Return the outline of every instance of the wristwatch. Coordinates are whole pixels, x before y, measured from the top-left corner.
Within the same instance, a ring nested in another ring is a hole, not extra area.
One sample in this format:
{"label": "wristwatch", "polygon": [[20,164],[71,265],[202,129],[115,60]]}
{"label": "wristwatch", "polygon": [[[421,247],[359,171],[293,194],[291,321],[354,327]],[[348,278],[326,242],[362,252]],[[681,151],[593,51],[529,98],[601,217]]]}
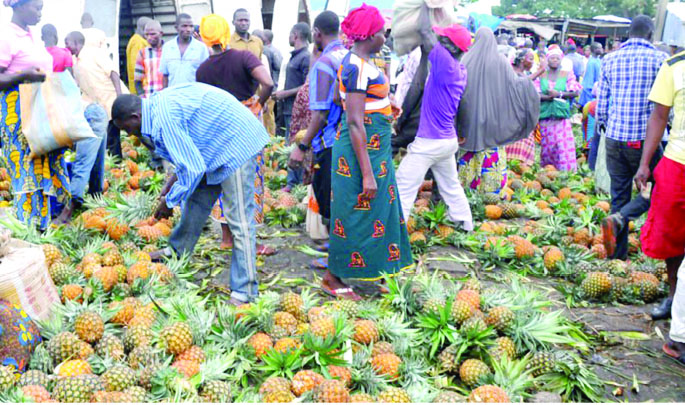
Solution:
{"label": "wristwatch", "polygon": [[302,152],[307,152],[310,148],[311,147],[303,144],[304,143],[300,143],[299,142],[298,147]]}

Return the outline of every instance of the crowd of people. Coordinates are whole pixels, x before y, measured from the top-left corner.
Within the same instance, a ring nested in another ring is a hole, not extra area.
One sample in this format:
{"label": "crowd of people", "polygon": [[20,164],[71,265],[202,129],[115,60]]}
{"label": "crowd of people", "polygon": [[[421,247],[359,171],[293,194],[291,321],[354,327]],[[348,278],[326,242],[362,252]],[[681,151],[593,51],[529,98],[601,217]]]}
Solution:
{"label": "crowd of people", "polygon": [[[404,59],[392,92],[385,19],[377,8],[365,5],[351,11],[342,21],[331,10],[320,13],[311,26],[300,21],[290,31],[291,52],[286,57],[272,45],[273,31],[250,31],[250,13],[240,8],[233,14],[234,33],[223,16],[209,15],[201,19],[198,30],[192,17],[181,13],[176,20],[177,36],[164,42],[161,22],[142,17],[125,51],[128,86],[123,83],[107,49],[104,33],[94,27],[92,16],[84,14],[81,29],[67,34],[61,49],[56,27],[44,24],[40,41],[31,28],[39,23],[43,0],[2,0],[14,12],[0,39],[0,90],[2,155],[8,164],[17,218],[45,229],[52,223],[67,224],[83,203],[84,194],[103,192],[105,154],[121,156],[121,131],[137,137],[151,151],[151,166],[168,173],[155,216],[170,217],[173,207],[182,206],[181,219],[169,239],[169,246],[151,254],[152,259],[192,252],[207,219],[217,203],[222,209],[223,247],[233,247],[230,274],[223,272],[216,281],[231,286],[231,303],[238,305],[253,300],[258,294],[256,256],[276,253],[273,248],[256,243],[256,228],[263,220],[264,148],[278,131],[277,117],[282,116],[287,142],[292,143],[286,191],[303,182],[311,184],[323,223],[329,230],[328,259],[318,263],[325,271],[321,287],[330,296],[354,300],[361,298],[344,279],[374,280],[384,292],[383,278],[414,265],[406,226],[418,192],[427,174],[434,178],[451,220],[465,232],[475,229],[465,189],[498,194],[507,184],[507,163],[553,165],[557,170],[576,171],[578,154],[571,121],[575,111],[582,111],[590,166],[604,158],[611,181],[611,215],[601,224],[609,257],[624,260],[628,257],[628,222],[648,213],[641,237],[645,255],[667,261],[670,295],[651,315],[655,320],[672,316],[671,341],[665,349],[685,362],[685,280],[676,278],[685,252],[685,102],[682,83],[685,53],[669,55],[652,44],[653,22],[647,15],[633,18],[628,40],[605,55],[602,44],[593,42],[579,50],[575,43],[549,44],[544,39],[496,37],[490,28],[481,28],[473,35],[463,26],[431,27],[426,5],[418,23],[421,44]],[[62,148],[34,158],[22,132],[19,84],[42,82],[48,74],[71,71],[82,93],[85,116],[96,137],[75,144],[75,160],[69,176]],[[405,147],[406,151],[397,170],[393,164],[393,155]],[[55,201],[64,207],[53,220]],[[606,154],[598,154],[603,135]],[[633,182],[639,191],[633,198]]]}

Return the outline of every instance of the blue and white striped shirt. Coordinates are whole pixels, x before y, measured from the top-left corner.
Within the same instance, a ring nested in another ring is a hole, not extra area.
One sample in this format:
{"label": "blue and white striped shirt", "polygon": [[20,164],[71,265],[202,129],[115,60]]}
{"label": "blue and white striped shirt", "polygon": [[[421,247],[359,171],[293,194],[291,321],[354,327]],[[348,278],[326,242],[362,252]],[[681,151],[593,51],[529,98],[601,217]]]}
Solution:
{"label": "blue and white striped shirt", "polygon": [[178,180],[166,196],[167,205],[171,208],[186,200],[206,175],[207,183],[211,185],[220,184],[246,162],[257,155],[269,141],[269,137],[264,127],[251,112],[229,93],[218,88],[201,83],[186,83],[155,94],[149,99],[143,101],[141,134],[150,138],[154,144],[156,153],[175,165]]}

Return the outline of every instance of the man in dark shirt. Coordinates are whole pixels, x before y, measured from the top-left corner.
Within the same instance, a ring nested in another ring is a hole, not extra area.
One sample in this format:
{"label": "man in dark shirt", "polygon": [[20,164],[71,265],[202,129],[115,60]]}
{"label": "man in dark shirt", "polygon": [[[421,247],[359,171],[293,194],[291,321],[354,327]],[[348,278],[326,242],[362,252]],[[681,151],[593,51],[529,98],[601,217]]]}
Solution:
{"label": "man in dark shirt", "polygon": [[255,30],[252,34],[259,37],[262,39],[264,46],[263,53],[268,59],[272,77],[274,83],[278,83],[283,57],[280,51],[273,46],[273,32],[268,29],[264,30]]}
{"label": "man in dark shirt", "polygon": [[284,113],[286,124],[286,134],[290,134],[290,124],[292,113],[292,108],[296,96],[299,90],[305,82],[309,71],[310,57],[310,53],[308,49],[311,33],[309,25],[305,23],[298,23],[292,28],[289,39],[289,43],[294,49],[291,53],[291,57],[287,65],[284,89],[274,93],[272,97],[276,100],[283,100]]}

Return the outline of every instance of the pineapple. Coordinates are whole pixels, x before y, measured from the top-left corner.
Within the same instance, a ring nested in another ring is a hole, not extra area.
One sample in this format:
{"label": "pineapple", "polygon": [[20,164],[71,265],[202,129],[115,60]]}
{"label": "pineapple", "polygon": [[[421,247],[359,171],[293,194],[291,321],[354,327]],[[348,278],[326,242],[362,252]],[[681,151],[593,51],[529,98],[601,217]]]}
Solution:
{"label": "pineapple", "polygon": [[50,244],[43,244],[42,247],[46,262],[46,265],[49,267],[54,263],[58,262],[62,260],[63,256],[59,249],[55,246]]}
{"label": "pineapple", "polygon": [[140,371],[139,379],[138,380],[138,384],[145,389],[150,390],[152,387],[152,381],[155,376],[160,370],[161,366],[157,364],[152,364],[154,365],[149,365]]}
{"label": "pineapple", "polygon": [[111,267],[124,264],[124,260],[123,257],[116,247],[107,251],[103,257],[102,261],[102,265],[107,267]]}
{"label": "pineapple", "polygon": [[120,324],[127,324],[132,319],[135,314],[135,310],[141,306],[141,304],[137,298],[129,297],[120,302],[113,302],[109,305],[108,309],[112,310],[117,308],[121,308],[116,313],[110,320],[111,323]]}
{"label": "pineapple", "polygon": [[422,312],[425,314],[432,313],[436,313],[440,312],[443,308],[445,304],[445,300],[438,298],[431,298],[427,300],[422,304]]}
{"label": "pineapple", "polygon": [[336,379],[342,383],[346,387],[350,386],[352,380],[352,376],[351,372],[348,368],[339,366],[330,365],[327,370],[331,377],[331,378]]}
{"label": "pineapple", "polygon": [[374,398],[370,395],[365,393],[355,393],[357,394],[352,394],[350,397],[350,401],[348,402],[355,403],[372,403],[376,402]]}
{"label": "pineapple", "polygon": [[264,333],[260,332],[252,336],[248,341],[248,345],[254,348],[255,354],[258,358],[262,356],[269,350],[273,347],[273,342],[270,336]]}
{"label": "pineapple", "polygon": [[152,272],[152,267],[150,262],[138,261],[129,268],[127,274],[127,281],[130,286],[138,279],[147,280],[150,276]]}
{"label": "pineapple", "polygon": [[15,375],[13,369],[8,366],[0,366],[0,392],[8,390],[14,386],[16,381]]}
{"label": "pineapple", "polygon": [[607,273],[601,272],[593,272],[588,274],[581,284],[581,289],[587,297],[597,299],[605,296],[610,293],[612,286],[611,276]]}
{"label": "pineapple", "polygon": [[378,395],[377,400],[381,403],[410,403],[411,399],[408,394],[404,389],[393,387],[389,387]]}
{"label": "pineapple", "polygon": [[197,346],[192,346],[182,353],[176,356],[176,360],[189,360],[194,361],[199,363],[203,363],[206,359],[206,355],[204,351],[201,347]]}
{"label": "pineapple", "polygon": [[83,289],[81,286],[74,284],[69,284],[62,287],[61,294],[62,302],[65,303],[68,301],[75,301],[81,303],[83,302],[82,293],[83,295]]}
{"label": "pineapple", "polygon": [[606,259],[608,256],[605,246],[602,244],[594,244],[591,249],[591,251],[597,259]]}
{"label": "pineapple", "polygon": [[477,291],[466,289],[462,289],[457,293],[456,300],[459,301],[465,301],[472,306],[474,310],[480,310],[480,295]]}
{"label": "pineapple", "polygon": [[508,203],[504,203],[502,204],[501,205],[502,213],[502,217],[506,219],[513,219],[518,217],[519,215],[518,209],[515,204]]}
{"label": "pineapple", "polygon": [[551,353],[547,352],[538,352],[534,354],[527,367],[532,370],[532,373],[535,377],[549,373],[553,371],[555,366],[555,361],[554,357]]}
{"label": "pineapple", "polygon": [[310,370],[303,370],[298,372],[293,376],[292,381],[292,391],[296,396],[300,397],[306,392],[313,390],[318,386],[326,379],[320,374]]}
{"label": "pineapple", "polygon": [[125,365],[115,365],[104,373],[101,377],[101,379],[107,391],[122,391],[132,386],[136,385],[137,379],[134,370]]}
{"label": "pineapple", "polygon": [[490,375],[491,373],[490,369],[485,363],[480,360],[474,359],[468,359],[462,363],[459,370],[459,374],[461,379],[465,384],[469,386],[474,387],[483,379]]}
{"label": "pineapple", "polygon": [[386,353],[375,356],[371,359],[371,364],[374,369],[378,375],[386,375],[392,378],[398,378],[399,376],[400,366],[402,362],[401,358],[393,353]]}
{"label": "pineapple", "polygon": [[149,346],[138,346],[132,350],[129,354],[128,359],[128,363],[131,368],[135,370],[142,369],[151,364],[156,364],[157,358],[153,348]]}
{"label": "pineapple", "polygon": [[126,282],[126,279],[128,270],[126,266],[119,264],[121,265],[116,265],[112,267],[115,269],[118,275],[117,283],[122,283]]}
{"label": "pineapple", "polygon": [[434,398],[433,403],[459,403],[463,402],[463,398],[458,394],[452,391],[443,391]]}
{"label": "pineapple", "polygon": [[118,241],[124,237],[131,229],[125,224],[120,223],[117,219],[113,218],[109,218],[106,222],[107,226],[106,231],[109,237],[113,240]]}
{"label": "pineapple", "polygon": [[190,360],[177,360],[170,366],[175,369],[182,375],[189,379],[196,375],[200,372],[200,363]]}
{"label": "pineapple", "polygon": [[355,322],[355,331],[353,336],[353,340],[359,343],[364,345],[368,345],[378,341],[379,339],[379,334],[378,329],[374,321],[368,320],[359,320]]}
{"label": "pineapple", "polygon": [[343,403],[350,402],[350,395],[348,390],[342,382],[337,380],[328,380],[324,381],[314,389],[314,402],[321,403]]}
{"label": "pineapple", "polygon": [[464,333],[474,332],[477,333],[481,333],[487,330],[488,326],[483,318],[479,316],[474,315],[463,323],[460,328],[460,331]]}
{"label": "pineapple", "polygon": [[264,394],[274,392],[291,392],[291,383],[287,379],[280,377],[270,377],[265,380],[262,384],[259,389],[259,394],[263,396]]}
{"label": "pineapple", "polygon": [[302,319],[304,314],[304,303],[302,297],[298,294],[291,292],[287,292],[282,294],[280,298],[280,306],[282,310],[293,315],[298,319]]}
{"label": "pineapple", "polygon": [[287,337],[278,340],[274,345],[273,348],[276,352],[281,353],[285,353],[289,351],[298,349],[301,345],[297,339]]}
{"label": "pineapple", "polygon": [[510,338],[506,337],[500,337],[495,340],[495,345],[491,348],[489,352],[493,358],[498,359],[502,357],[505,357],[511,360],[515,359],[517,351],[515,344]]}
{"label": "pineapple", "polygon": [[120,251],[126,253],[134,253],[138,251],[138,248],[134,242],[128,242],[124,243],[120,245]]}
{"label": "pineapple", "polygon": [[124,390],[124,394],[126,394],[130,396],[132,400],[131,402],[136,403],[141,403],[145,402],[146,397],[147,393],[145,389],[141,387],[137,386],[133,386]]}
{"label": "pineapple", "polygon": [[283,337],[292,335],[296,332],[298,324],[297,320],[294,315],[288,312],[279,311],[279,312],[274,313],[273,318],[273,333],[275,337]]}
{"label": "pineapple", "polygon": [[70,332],[62,332],[50,339],[47,345],[47,349],[55,363],[61,363],[61,362],[72,358],[79,353],[80,345],[80,340],[76,335]]}
{"label": "pineapple", "polygon": [[452,318],[455,323],[460,325],[474,314],[474,310],[473,306],[469,303],[465,301],[458,300],[453,302],[451,310],[451,314]]}
{"label": "pineapple", "polygon": [[613,276],[626,277],[628,271],[626,263],[621,260],[616,259],[609,261],[606,265],[606,271]]}
{"label": "pineapple", "polygon": [[582,261],[576,265],[576,269],[578,273],[582,275],[587,274],[594,271],[596,266],[592,263],[586,261]]}
{"label": "pineapple", "polygon": [[110,334],[105,334],[99,341],[96,346],[95,349],[96,354],[101,357],[106,357],[108,356],[116,360],[121,360],[124,356],[124,346],[122,340],[115,336]]}
{"label": "pineapple", "polygon": [[41,403],[50,402],[52,398],[51,398],[50,394],[45,387],[38,385],[30,385],[22,387],[22,393],[25,397],[30,398],[33,402],[37,403]]}
{"label": "pineapple", "polygon": [[49,386],[51,379],[48,375],[41,371],[37,370],[29,370],[22,374],[17,383],[19,387],[40,385],[39,386],[46,388]]}
{"label": "pineapple", "polygon": [[83,360],[69,360],[57,366],[56,372],[59,377],[70,377],[87,374],[92,374],[92,369],[89,363]]}
{"label": "pineapple", "polygon": [[535,254],[535,246],[528,240],[522,237],[518,236],[511,236],[507,239],[514,245],[515,254],[517,259],[521,260],[522,259],[532,258]]}
{"label": "pineapple", "polygon": [[557,270],[559,266],[565,259],[563,253],[560,249],[556,247],[551,247],[553,248],[548,249],[544,256],[544,265],[546,269],[550,271]]}
{"label": "pineapple", "polygon": [[307,313],[307,318],[310,322],[314,322],[328,316],[326,313],[326,308],[318,306],[317,306],[310,308]]}
{"label": "pineapple", "polygon": [[394,347],[391,343],[383,341],[374,342],[371,353],[371,357],[374,357],[381,354],[390,353],[395,353]]}
{"label": "pineapple", "polygon": [[470,278],[464,282],[463,289],[468,290],[479,292],[481,291],[481,285],[480,281],[476,278],[472,277]]}
{"label": "pineapple", "polygon": [[213,380],[215,381],[208,381],[203,384],[199,393],[204,402],[215,403],[227,403],[231,402],[231,391],[230,386],[227,382]]}
{"label": "pineapple", "polygon": [[193,342],[192,330],[188,324],[183,322],[175,322],[175,323],[163,329],[161,333],[162,338],[167,351],[169,354],[176,355],[180,354],[190,348]]}
{"label": "pineapple", "polygon": [[334,320],[329,317],[324,317],[320,319],[311,323],[310,329],[311,333],[318,337],[325,338],[333,335],[336,333]]}
{"label": "pineapple", "polygon": [[168,283],[172,281],[174,277],[174,275],[170,269],[165,264],[161,263],[154,263],[151,265],[152,273],[157,276],[160,283],[164,284]]}
{"label": "pineapple", "polygon": [[589,230],[585,228],[581,228],[574,233],[573,238],[574,239],[574,243],[588,247],[592,241],[592,237],[590,234]]}
{"label": "pineapple", "polygon": [[124,336],[124,347],[126,352],[130,352],[137,347],[144,346],[148,346],[152,343],[153,335],[152,331],[148,328],[143,326],[134,326],[126,329]]}
{"label": "pineapple", "polygon": [[472,391],[467,400],[467,402],[472,403],[509,403],[511,402],[508,396],[504,390],[499,387],[492,385],[484,385],[477,388]]}
{"label": "pineapple", "polygon": [[295,401],[295,396],[289,391],[271,391],[273,392],[268,392],[261,396],[264,403],[287,403]]}
{"label": "pineapple", "polygon": [[151,306],[138,307],[140,308],[135,309],[133,316],[128,323],[128,326],[134,326],[138,325],[148,327],[152,327],[155,322],[156,318],[156,314],[155,309]]}
{"label": "pineapple", "polygon": [[92,277],[100,281],[105,291],[108,292],[118,283],[119,275],[117,271],[113,267],[109,267],[101,267],[93,273]]}
{"label": "pineapple", "polygon": [[450,226],[445,224],[439,224],[435,230],[435,232],[440,238],[445,239],[449,238],[451,235],[455,233],[455,229]]}
{"label": "pineapple", "polygon": [[426,237],[423,232],[419,231],[414,231],[410,236],[410,242],[411,244],[422,243],[427,243],[427,241]]}
{"label": "pineapple", "polygon": [[102,338],[104,331],[104,321],[100,315],[93,311],[86,311],[77,316],[75,323],[75,331],[80,339],[88,343],[94,343],[98,341]]}
{"label": "pineapple", "polygon": [[503,215],[503,211],[502,208],[496,205],[488,205],[486,206],[485,207],[485,214],[486,218],[492,220],[496,220],[500,219]]}
{"label": "pineapple", "polygon": [[71,279],[79,276],[79,271],[73,267],[63,262],[58,261],[53,263],[49,268],[49,274],[51,278],[56,286],[61,286],[67,283]]}
{"label": "pineapple", "polygon": [[486,193],[482,195],[482,197],[483,203],[487,205],[495,205],[501,202],[502,200],[499,194],[495,193]]}
{"label": "pineapple", "polygon": [[501,332],[505,333],[510,330],[513,325],[514,318],[515,316],[513,311],[507,307],[499,306],[500,307],[495,307],[490,310],[485,320],[488,325],[493,326],[497,330]]}
{"label": "pineapple", "polygon": [[57,380],[52,390],[53,397],[57,402],[72,403],[85,403],[90,402],[91,398],[96,391],[104,391],[105,389],[99,378],[91,374],[78,376],[61,378]]}
{"label": "pineapple", "polygon": [[94,393],[91,402],[96,403],[108,403],[106,404],[115,403],[128,403],[132,402],[132,396],[128,394],[121,392],[109,392],[99,391]]}
{"label": "pineapple", "polygon": [[359,309],[357,303],[353,301],[349,300],[340,299],[333,302],[332,306],[334,311],[339,312],[343,314],[348,318],[353,319],[357,316]]}
{"label": "pineapple", "polygon": [[143,239],[147,242],[155,242],[163,237],[162,231],[154,226],[145,225],[137,229],[137,235]]}

